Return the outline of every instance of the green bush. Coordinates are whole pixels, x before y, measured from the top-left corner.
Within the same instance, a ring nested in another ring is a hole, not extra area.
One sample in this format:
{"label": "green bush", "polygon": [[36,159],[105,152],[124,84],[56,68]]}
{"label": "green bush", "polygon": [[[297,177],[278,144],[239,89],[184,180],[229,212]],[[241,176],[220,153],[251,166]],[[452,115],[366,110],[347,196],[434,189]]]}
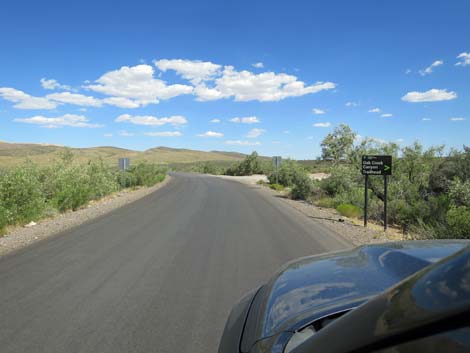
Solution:
{"label": "green bush", "polygon": [[44,206],[44,197],[42,193],[38,169],[33,165],[25,165],[21,167],[18,167],[3,175],[0,181],[0,198],[2,201],[2,205],[8,212],[8,222],[13,224],[27,222],[37,219],[41,216]]}
{"label": "green bush", "polygon": [[358,207],[354,205],[350,204],[341,204],[337,206],[336,210],[343,216],[351,218],[359,218],[362,214],[362,210]]}
{"label": "green bush", "polygon": [[225,173],[226,175],[239,176],[249,176],[255,174],[262,174],[266,171],[262,168],[266,168],[266,163],[263,163],[256,152],[252,152],[252,155],[246,156],[244,160],[228,168]]}
{"label": "green bush", "polygon": [[4,229],[9,223],[9,214],[7,209],[1,204],[0,205],[0,234],[1,236],[2,232]]}
{"label": "green bush", "polygon": [[329,197],[325,197],[317,200],[315,203],[317,206],[325,208],[335,208],[335,202],[334,198]]}
{"label": "green bush", "polygon": [[470,238],[470,207],[461,206],[459,207],[452,207],[447,213],[447,222],[450,228],[450,236],[453,238],[466,238],[466,239]]}
{"label": "green bush", "polygon": [[306,200],[310,197],[312,192],[313,186],[312,182],[307,174],[303,175],[300,175],[295,178],[294,184],[291,191],[291,196],[293,199],[297,199]]}
{"label": "green bush", "polygon": [[282,185],[278,184],[269,184],[269,187],[274,190],[279,191],[285,190],[284,189],[284,187]]}

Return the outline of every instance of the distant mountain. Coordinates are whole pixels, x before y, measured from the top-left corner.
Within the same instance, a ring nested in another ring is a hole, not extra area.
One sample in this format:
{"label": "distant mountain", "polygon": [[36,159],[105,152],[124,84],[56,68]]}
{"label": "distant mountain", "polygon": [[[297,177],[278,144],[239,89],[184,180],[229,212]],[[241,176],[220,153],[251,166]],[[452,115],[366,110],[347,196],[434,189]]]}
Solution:
{"label": "distant mountain", "polygon": [[210,161],[235,161],[245,158],[244,154],[233,152],[211,151],[210,152],[185,149],[181,149],[165,147],[158,147],[149,149],[145,151],[137,151],[110,146],[106,146],[87,148],[71,148],[55,145],[24,143],[11,143],[0,141],[0,168],[14,166],[29,160],[40,165],[46,165],[51,163],[55,159],[59,158],[60,154],[67,150],[72,152],[76,160],[83,162],[90,160],[101,158],[107,163],[112,164],[117,164],[117,159],[126,157],[131,159],[131,164],[141,161],[145,161],[153,163],[184,163]]}

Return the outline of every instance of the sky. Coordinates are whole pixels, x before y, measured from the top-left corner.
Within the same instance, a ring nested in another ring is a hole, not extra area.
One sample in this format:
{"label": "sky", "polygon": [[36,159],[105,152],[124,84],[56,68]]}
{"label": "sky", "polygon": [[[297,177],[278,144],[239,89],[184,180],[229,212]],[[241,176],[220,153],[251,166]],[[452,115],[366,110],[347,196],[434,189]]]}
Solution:
{"label": "sky", "polygon": [[138,150],[161,146],[207,150],[250,152],[255,150],[264,155],[278,155],[300,159],[313,159],[321,154],[320,141],[340,123],[348,123],[359,135],[406,145],[418,140],[426,146],[442,144],[458,148],[470,142],[470,2],[466,0],[440,1],[319,0],[315,1],[142,1],[16,1],[3,2],[0,18],[0,140],[11,142],[29,142],[65,145],[74,147],[113,146]]}

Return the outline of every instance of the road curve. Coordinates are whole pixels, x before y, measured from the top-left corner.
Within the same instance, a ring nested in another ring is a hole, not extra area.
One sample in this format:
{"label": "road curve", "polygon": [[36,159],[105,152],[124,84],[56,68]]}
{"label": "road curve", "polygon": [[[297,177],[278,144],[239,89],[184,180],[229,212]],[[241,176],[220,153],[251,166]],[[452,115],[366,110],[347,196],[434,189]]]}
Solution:
{"label": "road curve", "polygon": [[262,283],[285,262],[297,257],[348,247],[345,241],[276,198],[256,188],[213,177],[175,173],[174,179],[165,187],[142,199],[83,225],[4,257],[0,259],[0,352],[69,353],[87,352],[112,353],[145,352],[206,353],[215,352],[227,316],[232,304],[251,288]]}

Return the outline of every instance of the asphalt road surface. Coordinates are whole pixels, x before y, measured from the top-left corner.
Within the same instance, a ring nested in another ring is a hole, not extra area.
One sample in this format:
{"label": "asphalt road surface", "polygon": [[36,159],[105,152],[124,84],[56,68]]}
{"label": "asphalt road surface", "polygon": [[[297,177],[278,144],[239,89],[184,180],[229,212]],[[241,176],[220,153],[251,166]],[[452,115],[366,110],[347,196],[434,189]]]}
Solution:
{"label": "asphalt road surface", "polygon": [[256,188],[208,176],[176,174],[169,185],[142,199],[74,229],[4,257],[0,259],[0,352],[68,353],[83,352],[115,353],[142,352],[208,353],[215,352],[230,308],[245,292],[262,283],[288,260],[301,256],[346,248],[348,244],[322,226],[288,206],[282,200]]}

